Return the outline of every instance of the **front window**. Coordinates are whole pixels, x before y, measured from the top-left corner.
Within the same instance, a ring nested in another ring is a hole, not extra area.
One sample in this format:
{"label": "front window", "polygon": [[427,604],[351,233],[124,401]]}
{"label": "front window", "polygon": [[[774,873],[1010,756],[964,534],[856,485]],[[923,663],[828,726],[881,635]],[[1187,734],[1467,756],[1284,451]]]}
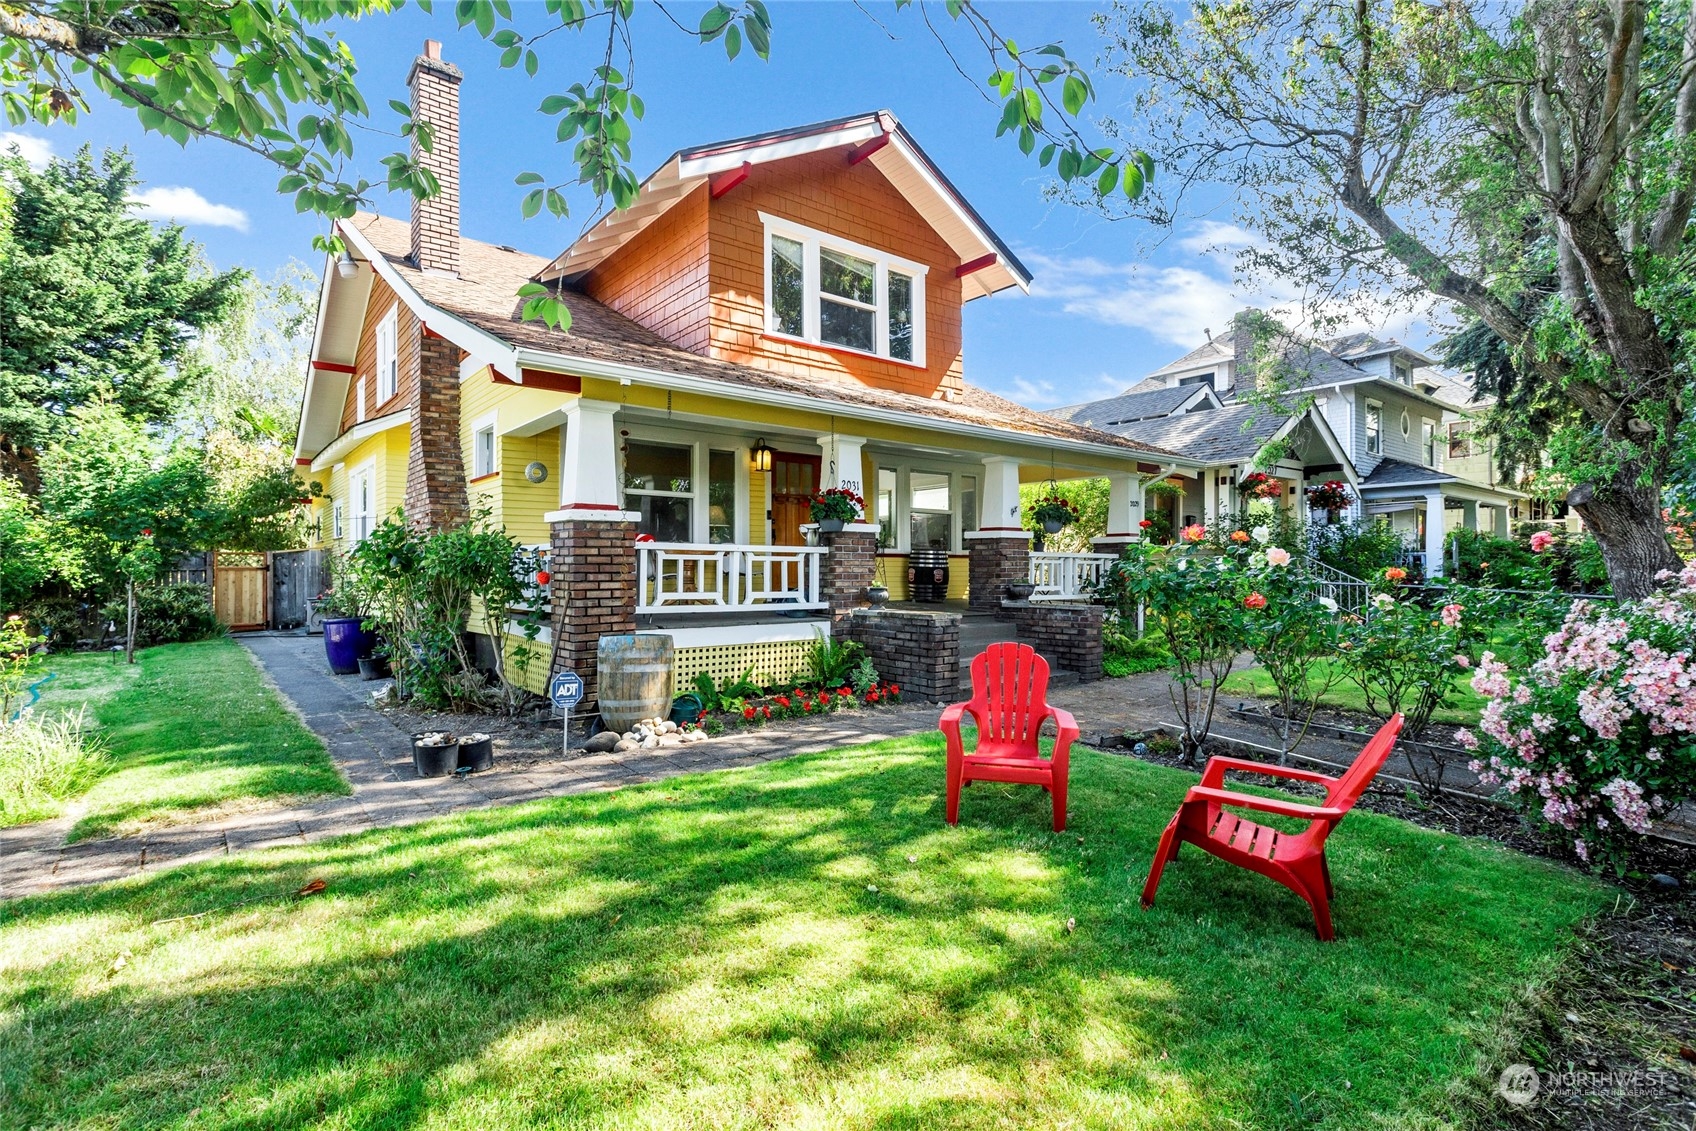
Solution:
{"label": "front window", "polygon": [[335,540],[340,540],[345,536],[344,515],[344,509],[342,500],[334,500],[332,506],[331,526],[332,536]]}
{"label": "front window", "polygon": [[350,534],[354,541],[362,541],[371,531],[373,525],[374,497],[371,468],[367,467],[353,473],[350,477],[351,513],[351,527]]}
{"label": "front window", "polygon": [[1429,467],[1437,467],[1439,463],[1438,449],[1436,439],[1436,426],[1434,422],[1426,420],[1422,422],[1422,442],[1424,461]]}
{"label": "front window", "polygon": [[909,512],[910,518],[911,549],[951,549],[951,502],[950,479],[949,474],[914,470],[910,474]]}
{"label": "front window", "polygon": [[1215,386],[1215,375],[1212,371],[1208,373],[1179,378],[1178,385],[1182,387],[1204,384],[1211,388]]}
{"label": "front window", "polygon": [[1381,454],[1382,448],[1382,409],[1380,405],[1369,401],[1365,411],[1365,439],[1366,451],[1371,454]]}
{"label": "front window", "polygon": [[737,454],[731,451],[711,450],[708,459],[708,541],[715,544],[727,544],[736,542],[737,516]]}
{"label": "front window", "polygon": [[961,526],[962,533],[975,532],[978,528],[977,480],[975,476],[960,476],[958,480],[960,500]]}
{"label": "front window", "polygon": [[692,450],[689,446],[631,441],[625,445],[623,484],[626,510],[639,513],[638,531],[662,542],[687,542],[691,541],[693,489]]}
{"label": "front window", "polygon": [[474,433],[473,454],[473,478],[494,474],[496,464],[495,459],[496,443],[494,426],[492,424],[480,428]]}
{"label": "front window", "polygon": [[767,234],[767,332],[918,365],[924,364],[924,267],[873,248],[866,247],[762,214]]}
{"label": "front window", "polygon": [[895,510],[895,501],[898,488],[898,472],[892,468],[880,467],[877,472],[876,513],[880,528],[879,545],[886,548],[894,547],[896,543]]}

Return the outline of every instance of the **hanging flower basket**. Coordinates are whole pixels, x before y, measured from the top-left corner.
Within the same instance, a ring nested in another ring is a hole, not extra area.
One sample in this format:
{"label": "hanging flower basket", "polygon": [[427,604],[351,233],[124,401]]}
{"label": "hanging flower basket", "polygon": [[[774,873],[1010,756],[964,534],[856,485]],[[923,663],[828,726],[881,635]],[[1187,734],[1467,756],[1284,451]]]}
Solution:
{"label": "hanging flower basket", "polygon": [[1310,509],[1326,511],[1329,521],[1334,523],[1340,512],[1352,506],[1355,501],[1354,494],[1342,480],[1331,480],[1319,485],[1307,488],[1306,493]]}
{"label": "hanging flower basket", "polygon": [[817,494],[810,505],[810,516],[821,532],[829,533],[841,531],[847,523],[855,521],[863,513],[864,501],[860,495],[846,488],[831,488]]}
{"label": "hanging flower basket", "polygon": [[1055,534],[1078,520],[1079,512],[1073,504],[1057,494],[1051,494],[1038,500],[1031,511],[1031,519],[1048,534]]}
{"label": "hanging flower basket", "polygon": [[1247,498],[1275,501],[1281,498],[1284,492],[1283,481],[1264,472],[1252,472],[1242,478],[1238,485],[1239,491]]}

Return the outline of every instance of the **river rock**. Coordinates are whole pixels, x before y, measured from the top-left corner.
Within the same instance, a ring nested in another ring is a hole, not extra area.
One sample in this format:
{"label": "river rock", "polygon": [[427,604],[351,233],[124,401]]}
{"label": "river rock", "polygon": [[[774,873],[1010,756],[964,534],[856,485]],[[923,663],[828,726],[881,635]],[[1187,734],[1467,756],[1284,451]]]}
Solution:
{"label": "river rock", "polygon": [[624,752],[638,750],[641,746],[641,742],[632,738],[624,737],[619,739],[612,748],[613,752]]}
{"label": "river rock", "polygon": [[620,742],[625,739],[618,732],[608,731],[602,731],[588,738],[583,744],[582,749],[589,753],[605,753],[613,751]]}

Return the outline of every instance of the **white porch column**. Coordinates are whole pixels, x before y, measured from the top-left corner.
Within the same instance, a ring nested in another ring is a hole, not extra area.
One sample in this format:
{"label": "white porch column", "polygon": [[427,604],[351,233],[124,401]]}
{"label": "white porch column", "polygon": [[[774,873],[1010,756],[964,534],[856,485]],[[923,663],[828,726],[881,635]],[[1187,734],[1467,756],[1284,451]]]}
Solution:
{"label": "white porch column", "polygon": [[1427,578],[1441,577],[1444,572],[1443,549],[1445,530],[1444,498],[1441,492],[1430,492],[1425,497],[1426,514],[1424,543]]}
{"label": "white porch column", "polygon": [[985,470],[979,527],[979,533],[1023,533],[1018,459],[1002,456],[990,456],[982,459]]}
{"label": "white porch column", "polygon": [[1504,538],[1511,537],[1511,508],[1507,505],[1497,505],[1492,508],[1493,512],[1493,532],[1497,537]]}
{"label": "white porch column", "polygon": [[1474,500],[1463,500],[1462,505],[1463,525],[1466,530],[1475,531],[1479,529],[1478,516],[1479,504]]}
{"label": "white porch column", "polygon": [[1092,548],[1099,553],[1121,553],[1128,543],[1141,540],[1142,532],[1139,523],[1143,517],[1143,499],[1146,481],[1134,473],[1108,475],[1110,492],[1105,534],[1092,540]]}
{"label": "white porch column", "polygon": [[822,450],[821,489],[849,487],[864,497],[868,494],[867,484],[862,481],[864,437],[827,434],[817,437]]}
{"label": "white porch column", "polygon": [[610,403],[580,399],[567,406],[561,457],[560,505],[561,511],[622,511],[618,474],[618,439],[614,419],[617,406]]}
{"label": "white porch column", "polygon": [[1219,495],[1218,480],[1220,472],[1218,468],[1208,468],[1201,472],[1203,503],[1202,524],[1209,524],[1219,515]]}

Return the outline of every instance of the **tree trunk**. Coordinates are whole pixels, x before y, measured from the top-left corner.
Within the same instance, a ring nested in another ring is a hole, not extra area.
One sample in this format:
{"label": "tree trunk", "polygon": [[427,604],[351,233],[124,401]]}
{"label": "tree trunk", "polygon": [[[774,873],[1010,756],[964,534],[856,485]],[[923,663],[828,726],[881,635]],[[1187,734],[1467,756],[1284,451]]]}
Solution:
{"label": "tree trunk", "polygon": [[1576,510],[1599,545],[1614,594],[1621,599],[1641,599],[1656,588],[1655,575],[1662,570],[1678,571],[1684,565],[1666,538],[1659,491],[1655,486],[1613,486],[1600,491],[1593,484],[1581,484],[1568,493],[1566,502]]}
{"label": "tree trunk", "polygon": [[137,617],[135,583],[133,577],[127,579],[126,639],[125,646],[126,663],[135,664],[135,644]]}

